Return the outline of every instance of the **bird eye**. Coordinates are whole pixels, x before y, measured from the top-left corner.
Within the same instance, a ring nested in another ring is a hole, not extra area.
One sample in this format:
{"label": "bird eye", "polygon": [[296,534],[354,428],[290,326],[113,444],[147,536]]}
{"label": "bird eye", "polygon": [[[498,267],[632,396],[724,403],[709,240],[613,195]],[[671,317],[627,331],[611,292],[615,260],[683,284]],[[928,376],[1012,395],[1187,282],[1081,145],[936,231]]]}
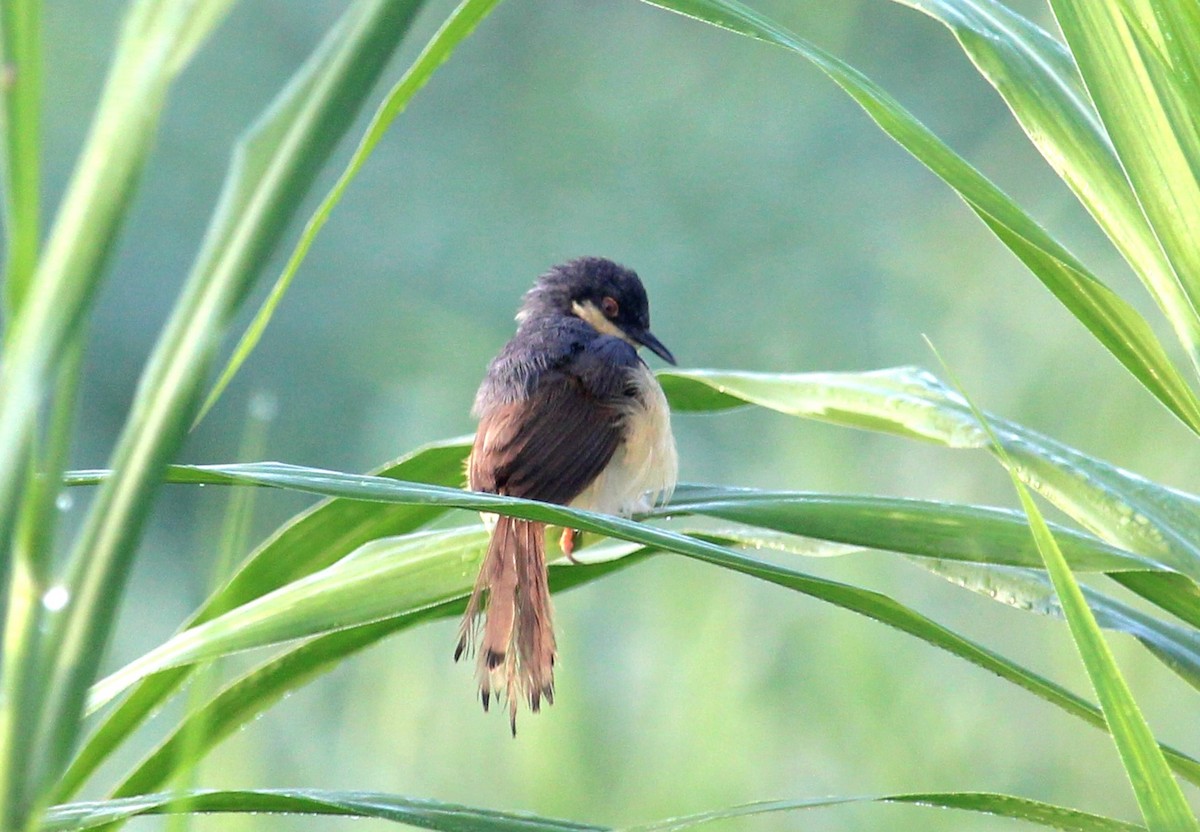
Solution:
{"label": "bird eye", "polygon": [[607,296],[601,300],[601,308],[605,316],[611,319],[616,317],[619,311],[619,304],[613,297]]}

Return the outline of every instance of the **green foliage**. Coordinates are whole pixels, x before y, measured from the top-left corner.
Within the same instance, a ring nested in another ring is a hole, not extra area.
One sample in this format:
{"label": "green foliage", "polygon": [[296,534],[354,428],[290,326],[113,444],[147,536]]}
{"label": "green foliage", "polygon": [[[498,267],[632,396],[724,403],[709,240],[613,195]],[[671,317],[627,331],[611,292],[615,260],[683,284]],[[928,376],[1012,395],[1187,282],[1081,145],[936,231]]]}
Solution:
{"label": "green foliage", "polygon": [[[752,408],[991,455],[1011,474],[1024,513],[1000,507],[881,497],[754,490],[706,485],[681,486],[671,503],[633,521],[460,489],[466,440],[429,445],[369,476],[274,463],[171,466],[185,437],[248,357],[326,221],[395,118],[499,0],[463,0],[381,102],[344,171],[309,219],[281,275],[201,408],[215,353],[313,183],[424,4],[416,0],[355,0],[233,150],[228,177],[187,281],[149,360],[108,470],[63,473],[87,327],[95,295],[129,209],[173,82],[231,9],[231,0],[133,0],[90,131],[44,244],[39,243],[40,4],[33,0],[0,0],[0,42],[4,63],[5,328],[0,374],[0,635],[0,827],[13,831],[86,829],[155,813],[272,812],[368,817],[434,829],[605,829],[598,826],[362,792],[164,790],[217,744],[286,695],[386,637],[461,612],[488,537],[473,512],[510,514],[593,533],[578,566],[552,565],[551,588],[562,592],[667,553],[751,577],[882,623],[983,668],[1111,735],[1149,830],[1196,828],[1175,776],[1200,786],[1200,762],[1154,739],[1101,633],[1126,632],[1191,686],[1200,690],[1200,497],[1162,486],[994,414],[983,414],[924,370],[789,374],[694,370],[659,376],[677,413]],[[1200,433],[1200,403],[1190,377],[1200,365],[1200,261],[1188,231],[1200,226],[1199,43],[1195,8],[1174,0],[1100,4],[1051,0],[1066,42],[992,0],[897,0],[943,23],[1143,283],[1191,365],[1180,367],[1137,308],[1108,287],[1055,236],[876,84],[843,61],[734,0],[659,0],[649,3],[797,53],[834,81],[891,137],[944,181],[1160,405],[1195,433]],[[147,514],[163,482],[296,491],[325,498],[263,541],[172,637],[106,678],[97,678]],[[852,556],[863,549],[897,553],[935,574],[1020,610],[1065,618],[1100,705],[881,592],[813,575],[794,567],[804,556]],[[983,813],[1068,830],[1139,829],[1123,821],[1006,795],[961,791],[771,802],[716,810],[639,828],[665,831],[752,815],[861,802],[905,803]],[[253,648],[274,651],[220,690],[198,684],[157,747],[114,782],[105,801],[76,802],[81,790],[203,665]],[[71,487],[96,487],[96,496],[63,566],[53,559],[55,486],[63,477]],[[1113,580],[1138,599],[1136,607],[1078,579]],[[1076,525],[1048,524],[1032,499],[1036,492]]]}

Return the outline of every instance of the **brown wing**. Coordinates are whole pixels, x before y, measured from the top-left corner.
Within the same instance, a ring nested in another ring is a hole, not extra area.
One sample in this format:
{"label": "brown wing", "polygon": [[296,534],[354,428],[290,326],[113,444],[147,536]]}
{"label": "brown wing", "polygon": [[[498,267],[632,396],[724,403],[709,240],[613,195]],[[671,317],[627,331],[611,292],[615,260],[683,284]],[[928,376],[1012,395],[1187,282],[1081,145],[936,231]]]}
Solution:
{"label": "brown wing", "polygon": [[511,403],[494,406],[482,415],[468,467],[470,487],[474,490],[497,493],[566,505],[588,486],[610,461],[620,441],[620,410],[610,401],[606,402],[589,393],[578,379],[568,374],[553,373],[547,376],[530,397]]}

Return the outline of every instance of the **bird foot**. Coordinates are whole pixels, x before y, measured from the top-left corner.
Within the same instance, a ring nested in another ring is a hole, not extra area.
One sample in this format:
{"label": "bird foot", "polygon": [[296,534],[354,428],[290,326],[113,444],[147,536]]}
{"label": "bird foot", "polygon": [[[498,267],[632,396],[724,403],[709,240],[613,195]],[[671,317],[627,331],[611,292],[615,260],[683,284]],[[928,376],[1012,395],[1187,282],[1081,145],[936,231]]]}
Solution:
{"label": "bird foot", "polygon": [[561,549],[563,553],[572,564],[578,565],[579,561],[573,556],[574,546],[575,530],[570,528],[564,528],[559,543]]}

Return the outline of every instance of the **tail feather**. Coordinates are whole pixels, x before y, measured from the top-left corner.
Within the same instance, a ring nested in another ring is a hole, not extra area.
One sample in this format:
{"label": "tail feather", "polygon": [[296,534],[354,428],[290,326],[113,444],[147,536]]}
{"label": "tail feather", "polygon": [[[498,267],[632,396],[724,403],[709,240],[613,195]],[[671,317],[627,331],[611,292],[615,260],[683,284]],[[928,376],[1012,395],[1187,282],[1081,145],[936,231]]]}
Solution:
{"label": "tail feather", "polygon": [[493,697],[508,699],[510,720],[515,735],[516,712],[520,700],[524,699],[534,713],[539,710],[543,698],[549,703],[553,703],[553,668],[556,649],[553,629],[552,610],[545,566],[545,524],[502,516],[496,522],[487,552],[461,625],[455,659],[475,653],[482,703],[486,711]]}

